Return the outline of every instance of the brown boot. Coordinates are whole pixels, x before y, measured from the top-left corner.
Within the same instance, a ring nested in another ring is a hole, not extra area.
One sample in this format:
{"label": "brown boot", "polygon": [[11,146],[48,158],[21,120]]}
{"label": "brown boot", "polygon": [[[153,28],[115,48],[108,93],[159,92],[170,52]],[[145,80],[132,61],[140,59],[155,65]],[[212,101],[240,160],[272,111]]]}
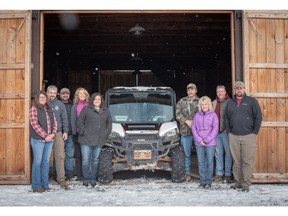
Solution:
{"label": "brown boot", "polygon": [[41,188],[33,190],[33,193],[41,193],[45,192],[45,189],[44,188]]}
{"label": "brown boot", "polygon": [[191,175],[192,174],[186,174],[185,177],[185,181],[191,181],[192,180]]}
{"label": "brown boot", "polygon": [[58,182],[61,187],[62,188],[67,189],[68,187],[68,185],[66,181],[65,180],[62,180],[58,181]]}
{"label": "brown boot", "polygon": [[232,180],[230,176],[225,176],[224,180],[223,178],[223,183],[232,183]]}
{"label": "brown boot", "polygon": [[237,189],[241,189],[242,187],[242,185],[238,183],[237,183],[233,185],[229,188],[236,190]]}
{"label": "brown boot", "polygon": [[222,176],[220,176],[216,175],[217,176],[214,176],[213,180],[215,181],[213,182],[218,182],[222,181]]}

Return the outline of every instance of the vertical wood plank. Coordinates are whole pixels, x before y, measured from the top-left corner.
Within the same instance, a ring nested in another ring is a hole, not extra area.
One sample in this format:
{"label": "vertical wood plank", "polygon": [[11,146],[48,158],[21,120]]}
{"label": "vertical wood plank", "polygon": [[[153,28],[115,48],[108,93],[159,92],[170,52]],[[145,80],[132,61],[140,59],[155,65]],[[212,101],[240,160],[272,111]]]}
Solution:
{"label": "vertical wood plank", "polygon": [[[262,35],[257,37],[257,62],[261,62],[265,63],[267,61],[266,56],[267,51],[266,50],[266,20],[264,19],[258,19],[257,22],[256,27],[257,33],[255,32],[256,36],[257,34]],[[265,83],[265,82],[267,78],[267,74],[265,70],[266,69],[258,69],[258,74],[252,77],[251,76],[252,80],[251,79],[250,84],[254,84],[256,86],[257,84],[257,88],[254,89],[257,91],[263,91],[262,88],[262,84]],[[259,83],[258,81],[259,79]]]}
{"label": "vertical wood plank", "polygon": [[269,133],[268,139],[268,143],[267,147],[268,155],[268,173],[272,173],[276,172],[275,166],[276,168],[277,164],[277,154],[276,149],[274,143],[277,142],[277,131],[275,127],[271,128],[268,128],[268,135]]}
{"label": "vertical wood plank", "polygon": [[[6,154],[6,129],[0,129],[0,175],[2,175],[6,174],[6,161],[7,163]],[[0,119],[0,124],[1,122],[1,121]],[[1,108],[0,111],[1,113]],[[1,103],[1,99],[0,101]],[[0,118],[1,119],[1,115]]]}
{"label": "vertical wood plank", "polygon": [[[284,20],[284,36],[285,34],[284,41],[284,63],[288,63],[288,20]],[[286,86],[286,93],[287,91],[287,84]]]}
{"label": "vertical wood plank", "polygon": [[6,93],[7,91],[7,86],[6,88],[7,84],[7,70],[0,70],[1,83],[0,88],[0,93]]}
{"label": "vertical wood plank", "polygon": [[[285,39],[284,30],[285,24],[284,26],[284,21],[279,19],[276,19],[275,22],[275,40],[274,38],[276,49],[276,63],[284,63],[285,54],[284,52],[285,44],[284,46]],[[285,84],[284,73],[284,69],[276,69],[275,79],[277,84],[276,86],[277,92],[285,92]]]}
{"label": "vertical wood plank", "polygon": [[287,173],[288,171],[288,145],[287,147],[288,139],[288,129],[286,126],[285,131],[285,173]]}
{"label": "vertical wood plank", "polygon": [[[25,61],[25,52],[26,48],[25,37],[25,23],[26,25],[27,20],[24,18],[22,19],[18,19],[16,22],[16,24],[18,32],[16,32],[15,43],[16,49],[17,51],[15,57],[15,62],[18,63],[24,63]],[[25,22],[23,25],[22,23],[23,21]],[[23,20],[25,19],[25,21]],[[22,25],[22,28],[21,26]]]}
{"label": "vertical wood plank", "polygon": [[268,159],[267,142],[267,134],[268,136],[267,128],[264,128],[262,127],[259,132],[257,138],[257,154],[255,168],[254,170],[257,171],[263,172],[267,172],[268,168]]}
{"label": "vertical wood plank", "polygon": [[276,56],[275,39],[275,21],[270,19],[266,19],[266,36],[267,34],[266,41],[267,53],[266,55],[267,61],[265,62],[270,63],[275,63]]}
{"label": "vertical wood plank", "polygon": [[7,48],[6,49],[7,45],[7,21],[5,20],[0,20],[0,39],[1,37],[0,44],[0,48],[1,46],[0,53],[0,64],[4,64],[7,63],[7,50],[6,52]]}
{"label": "vertical wood plank", "polygon": [[285,139],[286,137],[285,130],[286,132],[285,128],[281,127],[282,128],[278,128],[277,133],[277,159],[277,164],[275,168],[275,172],[278,172],[283,173],[287,172],[286,167],[285,161],[286,159],[286,146]]}
{"label": "vertical wood plank", "polygon": [[15,38],[14,38],[16,31],[16,24],[15,19],[10,19],[8,22],[8,26],[7,31],[8,29],[7,36],[7,42],[6,40],[7,46],[7,63],[15,63],[16,48],[15,43]]}
{"label": "vertical wood plank", "polygon": [[[266,61],[268,63],[274,63],[276,58],[275,38],[275,23],[273,19],[266,19],[266,48],[267,46]],[[274,92],[276,84],[274,75],[275,71],[274,69],[266,69],[264,70],[265,75],[264,75],[266,78],[264,82],[261,82],[261,85],[264,90],[265,88],[265,92]],[[268,83],[269,83],[269,85],[265,84]]]}

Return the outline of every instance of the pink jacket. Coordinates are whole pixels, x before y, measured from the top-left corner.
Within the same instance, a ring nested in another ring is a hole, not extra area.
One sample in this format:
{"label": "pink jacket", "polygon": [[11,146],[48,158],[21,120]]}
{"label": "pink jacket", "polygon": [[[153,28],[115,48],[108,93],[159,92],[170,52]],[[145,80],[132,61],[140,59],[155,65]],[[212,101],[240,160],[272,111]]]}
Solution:
{"label": "pink jacket", "polygon": [[219,121],[216,113],[211,111],[204,113],[202,111],[198,111],[195,115],[192,122],[192,132],[194,139],[194,141],[195,145],[202,146],[200,143],[203,139],[206,144],[206,146],[212,146],[217,144],[217,137],[218,133]]}

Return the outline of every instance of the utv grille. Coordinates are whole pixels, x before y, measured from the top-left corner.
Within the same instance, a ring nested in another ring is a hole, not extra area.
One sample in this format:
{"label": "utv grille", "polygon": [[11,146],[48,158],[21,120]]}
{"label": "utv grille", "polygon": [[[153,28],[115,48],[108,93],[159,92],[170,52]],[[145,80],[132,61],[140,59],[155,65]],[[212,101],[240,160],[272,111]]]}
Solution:
{"label": "utv grille", "polygon": [[134,148],[134,150],[147,150],[145,149],[149,150],[152,150],[152,146],[149,144],[138,144],[133,146]]}
{"label": "utv grille", "polygon": [[128,140],[132,139],[130,140],[154,140],[158,139],[158,136],[155,134],[146,134],[148,135],[144,134],[146,135],[140,134],[141,135],[137,134],[137,135],[132,134],[128,134],[127,137]]}

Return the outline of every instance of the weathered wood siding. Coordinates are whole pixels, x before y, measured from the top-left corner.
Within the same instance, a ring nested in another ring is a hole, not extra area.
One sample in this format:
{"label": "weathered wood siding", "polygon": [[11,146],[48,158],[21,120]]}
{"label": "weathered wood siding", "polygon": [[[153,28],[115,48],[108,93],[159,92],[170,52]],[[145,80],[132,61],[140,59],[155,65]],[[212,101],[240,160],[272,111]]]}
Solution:
{"label": "weathered wood siding", "polygon": [[244,49],[244,79],[247,87],[246,88],[248,94],[256,97],[260,104],[263,114],[263,121],[257,142],[257,154],[256,163],[254,169],[253,182],[288,182],[288,74],[288,11],[247,11],[243,13]]}
{"label": "weathered wood siding", "polygon": [[29,118],[30,96],[30,90],[31,80],[30,76],[31,48],[31,12],[21,11],[1,11],[0,16],[0,75],[1,79],[0,90],[0,184],[25,184],[30,183],[30,157],[29,134]]}

